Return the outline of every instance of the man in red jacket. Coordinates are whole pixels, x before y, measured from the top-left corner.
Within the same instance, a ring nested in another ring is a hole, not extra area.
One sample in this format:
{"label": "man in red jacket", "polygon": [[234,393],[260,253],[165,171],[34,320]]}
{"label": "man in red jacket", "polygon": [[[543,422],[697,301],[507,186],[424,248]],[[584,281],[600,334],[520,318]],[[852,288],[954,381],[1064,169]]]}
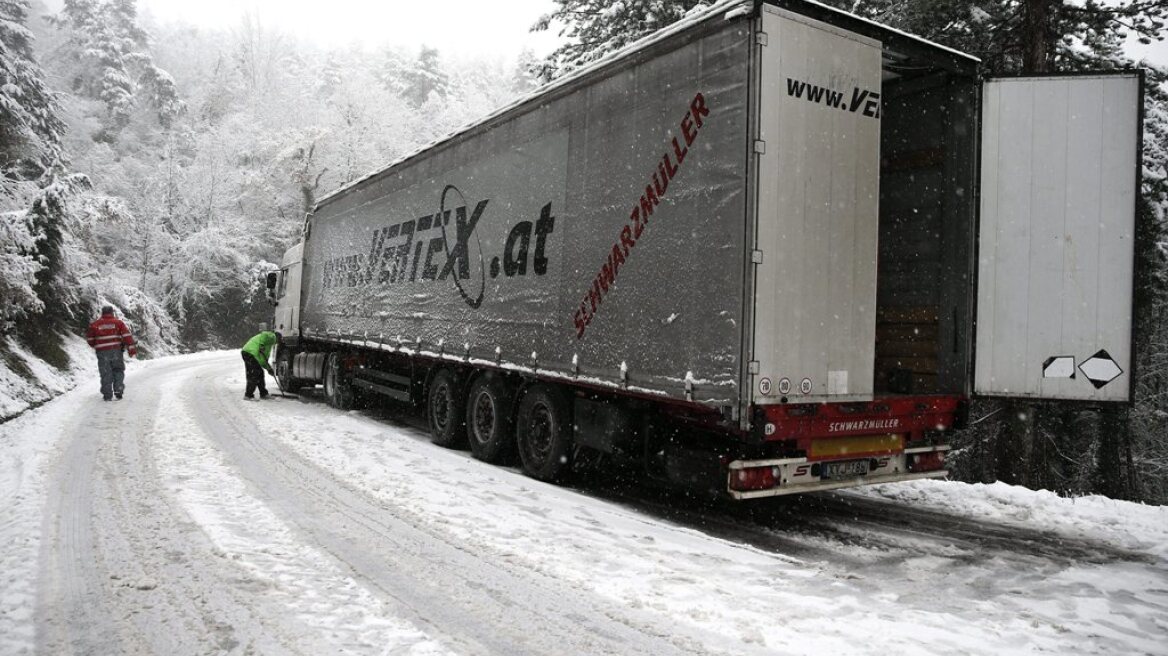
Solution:
{"label": "man in red jacket", "polygon": [[115,317],[113,307],[107,305],[102,308],[102,317],[90,324],[86,334],[87,342],[95,349],[101,380],[101,392],[104,400],[109,401],[114,397],[122,400],[124,389],[124,375],[125,365],[122,354],[124,348],[132,358],[137,354],[136,344],[127,326],[119,319]]}

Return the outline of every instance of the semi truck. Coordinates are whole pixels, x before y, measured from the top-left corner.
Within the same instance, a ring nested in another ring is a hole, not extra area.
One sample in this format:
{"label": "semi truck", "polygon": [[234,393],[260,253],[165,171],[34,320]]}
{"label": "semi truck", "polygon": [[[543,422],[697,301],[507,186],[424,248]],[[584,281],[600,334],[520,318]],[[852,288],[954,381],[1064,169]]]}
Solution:
{"label": "semi truck", "polygon": [[639,476],[745,499],[943,476],[951,434],[966,423],[970,398],[1058,399],[1095,405],[1130,402],[1135,209],[1139,178],[1143,76],[1138,70],[1075,75],[987,78],[977,58],[809,0],[724,0],[321,198],[304,222],[303,235],[268,281],[280,343],[274,371],[286,391],[321,384],[328,404],[347,409],[358,395],[378,395],[423,408],[434,443],[465,446],[481,461],[515,461],[527,475],[549,482],[590,467],[621,466]]}

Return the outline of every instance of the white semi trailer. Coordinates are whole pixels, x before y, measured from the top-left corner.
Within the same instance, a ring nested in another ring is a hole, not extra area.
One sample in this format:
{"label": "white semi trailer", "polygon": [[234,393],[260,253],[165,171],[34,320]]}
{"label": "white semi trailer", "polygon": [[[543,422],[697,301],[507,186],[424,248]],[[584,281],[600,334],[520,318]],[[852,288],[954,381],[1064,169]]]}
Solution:
{"label": "white semi trailer", "polygon": [[287,390],[321,383],[331,405],[348,408],[357,392],[377,394],[424,407],[436,443],[469,446],[476,457],[493,462],[516,452],[526,474],[552,481],[584,461],[629,460],[645,475],[747,498],[946,475],[947,432],[960,425],[972,395],[1113,402],[1130,401],[1133,243],[1141,132],[1142,76],[1138,71],[1078,76],[982,78],[978,59],[813,2],[783,1],[720,3],[321,199],[270,285],[283,338],[275,368]]}

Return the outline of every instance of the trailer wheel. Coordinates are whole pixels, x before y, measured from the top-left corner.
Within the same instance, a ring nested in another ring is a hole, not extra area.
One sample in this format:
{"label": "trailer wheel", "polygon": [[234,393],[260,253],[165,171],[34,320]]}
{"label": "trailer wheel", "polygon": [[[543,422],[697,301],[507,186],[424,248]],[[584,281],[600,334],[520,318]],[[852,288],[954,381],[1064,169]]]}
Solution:
{"label": "trailer wheel", "polygon": [[559,480],[568,469],[572,448],[572,428],[570,407],[567,400],[558,390],[538,383],[525,394],[520,404],[518,415],[517,442],[524,473],[539,480],[553,482]]}
{"label": "trailer wheel", "polygon": [[427,396],[427,418],[433,443],[448,448],[456,448],[464,444],[466,435],[464,399],[460,392],[454,373],[449,369],[441,369],[432,379]]}
{"label": "trailer wheel", "polygon": [[352,407],[354,398],[351,383],[343,369],[342,355],[338,353],[330,353],[326,359],[324,375],[324,390],[327,401],[332,407],[346,411]]}
{"label": "trailer wheel", "polygon": [[467,395],[466,420],[467,436],[473,457],[486,462],[497,463],[505,459],[513,451],[514,443],[511,416],[511,394],[505,379],[490,372],[476,378]]}

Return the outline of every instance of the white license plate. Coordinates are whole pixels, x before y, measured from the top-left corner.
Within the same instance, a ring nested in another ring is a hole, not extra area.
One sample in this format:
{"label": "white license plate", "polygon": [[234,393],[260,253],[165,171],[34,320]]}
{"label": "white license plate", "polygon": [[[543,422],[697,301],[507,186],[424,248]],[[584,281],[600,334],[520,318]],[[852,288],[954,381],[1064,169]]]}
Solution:
{"label": "white license plate", "polygon": [[851,461],[845,461],[825,463],[822,466],[822,479],[838,479],[864,475],[868,474],[869,460],[853,460]]}

